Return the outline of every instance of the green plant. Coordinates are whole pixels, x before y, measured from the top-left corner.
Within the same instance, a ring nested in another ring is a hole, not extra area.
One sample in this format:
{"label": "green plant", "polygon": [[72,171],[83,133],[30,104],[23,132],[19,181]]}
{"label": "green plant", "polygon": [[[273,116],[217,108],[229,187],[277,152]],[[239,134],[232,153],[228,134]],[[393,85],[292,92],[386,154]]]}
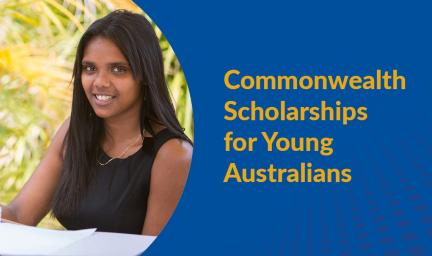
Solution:
{"label": "green plant", "polygon": [[[48,146],[51,138],[57,128],[70,112],[71,94],[71,77],[75,47],[83,31],[96,19],[105,15],[115,9],[127,9],[137,12],[141,11],[131,1],[105,0],[84,1],[74,0],[2,0],[0,4],[0,203],[9,203],[28,179],[37,166]],[[184,75],[179,63],[171,47],[160,31],[156,28],[159,37],[165,60],[166,77],[180,121],[188,135],[193,139],[193,120],[191,103]],[[45,218],[41,226],[59,228],[59,224],[54,220]]]}

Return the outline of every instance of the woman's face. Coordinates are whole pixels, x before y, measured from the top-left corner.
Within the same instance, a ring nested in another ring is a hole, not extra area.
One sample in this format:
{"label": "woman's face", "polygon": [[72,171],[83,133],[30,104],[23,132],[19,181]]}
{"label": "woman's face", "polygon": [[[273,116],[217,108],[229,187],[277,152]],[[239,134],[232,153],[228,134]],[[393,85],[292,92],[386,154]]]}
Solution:
{"label": "woman's face", "polygon": [[84,90],[89,101],[97,116],[106,119],[134,117],[139,116],[140,107],[141,105],[140,88],[138,83],[133,76],[128,61],[115,44],[111,40],[101,37],[95,37],[85,46],[82,62],[82,72],[81,79]]}

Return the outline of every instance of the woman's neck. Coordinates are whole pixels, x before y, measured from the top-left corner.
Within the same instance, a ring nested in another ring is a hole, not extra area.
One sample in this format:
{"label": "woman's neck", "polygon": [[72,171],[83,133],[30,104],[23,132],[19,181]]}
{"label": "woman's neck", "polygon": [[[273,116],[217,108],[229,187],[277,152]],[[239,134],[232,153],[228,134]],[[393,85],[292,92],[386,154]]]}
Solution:
{"label": "woman's neck", "polygon": [[134,139],[138,137],[141,133],[140,122],[139,117],[134,118],[129,118],[120,120],[119,118],[113,119],[115,118],[105,119],[104,121],[105,131],[105,135],[104,144],[106,143],[111,146],[119,145],[123,145],[125,142],[129,142]]}

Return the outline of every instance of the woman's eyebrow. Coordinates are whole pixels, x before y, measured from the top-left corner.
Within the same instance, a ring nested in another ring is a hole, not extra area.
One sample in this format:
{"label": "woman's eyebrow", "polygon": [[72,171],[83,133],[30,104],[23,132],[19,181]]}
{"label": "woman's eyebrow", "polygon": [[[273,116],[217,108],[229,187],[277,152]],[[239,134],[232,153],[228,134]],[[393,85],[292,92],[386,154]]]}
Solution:
{"label": "woman's eyebrow", "polygon": [[109,63],[109,65],[114,65],[112,66],[116,65],[119,65],[128,66],[130,65],[126,62],[111,62],[113,63]]}
{"label": "woman's eyebrow", "polygon": [[[119,62],[115,62],[107,63],[107,65],[112,66],[121,65],[125,66],[129,66],[130,65],[126,62],[121,62],[121,61]],[[82,63],[82,65],[90,64],[92,65],[96,64],[94,62],[83,60]]]}
{"label": "woman's eyebrow", "polygon": [[95,63],[92,62],[83,60],[82,63],[82,65],[93,64]]}

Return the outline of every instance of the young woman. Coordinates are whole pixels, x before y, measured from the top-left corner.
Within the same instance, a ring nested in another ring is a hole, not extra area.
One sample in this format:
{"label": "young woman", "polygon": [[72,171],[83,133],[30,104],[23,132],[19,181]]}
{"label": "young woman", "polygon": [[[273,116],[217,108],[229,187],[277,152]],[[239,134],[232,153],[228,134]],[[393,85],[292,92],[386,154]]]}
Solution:
{"label": "young woman", "polygon": [[45,156],[30,179],[14,200],[7,206],[2,207],[3,218],[28,225],[36,225],[50,210],[67,229],[96,228],[100,231],[131,233],[150,235],[158,235],[172,214],[179,200],[187,179],[192,153],[192,143],[184,133],[176,117],[164,78],[162,55],[158,40],[151,25],[143,16],[125,11],[116,11],[94,22],[83,35],[78,46],[73,73],[74,83],[71,115],[58,130]]}

